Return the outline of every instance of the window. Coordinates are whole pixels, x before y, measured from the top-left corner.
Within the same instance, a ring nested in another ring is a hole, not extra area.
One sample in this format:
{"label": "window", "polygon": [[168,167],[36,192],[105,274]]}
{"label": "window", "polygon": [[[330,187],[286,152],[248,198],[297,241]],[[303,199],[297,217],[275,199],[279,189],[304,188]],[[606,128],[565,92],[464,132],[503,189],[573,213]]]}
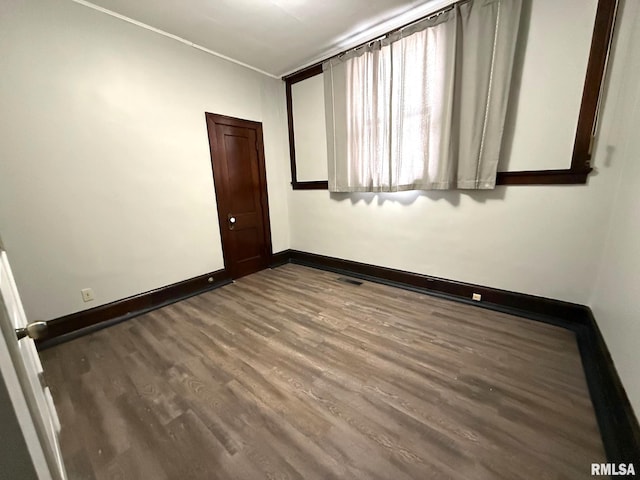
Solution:
{"label": "window", "polygon": [[[571,163],[570,167],[547,170],[538,170],[498,172],[496,183],[504,185],[559,184],[582,184],[586,183],[590,167],[591,146],[596,117],[598,101],[615,18],[616,0],[598,0],[591,44],[583,90],[582,99],[575,136],[573,152],[571,159],[567,158],[567,164]],[[294,130],[294,119],[292,114],[291,89],[292,85],[322,73],[322,68],[320,63],[286,77],[288,115],[291,152],[292,184],[295,189],[326,189],[329,183],[323,179],[300,182],[296,177],[296,158],[293,146]]]}

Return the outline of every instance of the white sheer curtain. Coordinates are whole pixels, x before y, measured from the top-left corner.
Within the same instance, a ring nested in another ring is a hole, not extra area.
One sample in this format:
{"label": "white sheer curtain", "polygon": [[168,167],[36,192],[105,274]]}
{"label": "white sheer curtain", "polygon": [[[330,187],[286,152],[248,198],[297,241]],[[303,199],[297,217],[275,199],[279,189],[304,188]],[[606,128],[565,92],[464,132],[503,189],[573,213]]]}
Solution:
{"label": "white sheer curtain", "polygon": [[390,180],[389,161],[391,145],[389,131],[391,116],[389,101],[391,97],[391,88],[390,75],[391,71],[389,45],[354,58],[345,64],[347,80],[346,103],[350,106],[347,110],[347,140],[349,177],[368,179],[371,184],[376,186],[388,184]]}
{"label": "white sheer curtain", "polygon": [[471,0],[460,4],[434,18],[422,21],[380,40],[324,63],[324,72],[329,164],[329,190],[342,192],[363,191],[393,191],[417,189],[485,189],[494,187],[501,142],[522,0]]}

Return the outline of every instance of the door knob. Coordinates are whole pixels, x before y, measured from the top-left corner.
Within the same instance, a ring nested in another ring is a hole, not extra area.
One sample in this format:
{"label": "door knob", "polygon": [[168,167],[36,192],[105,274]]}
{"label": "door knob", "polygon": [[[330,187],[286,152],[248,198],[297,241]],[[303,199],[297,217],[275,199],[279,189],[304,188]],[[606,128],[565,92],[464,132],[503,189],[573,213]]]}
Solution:
{"label": "door knob", "polygon": [[233,230],[237,220],[232,214],[229,214],[228,217],[229,229],[232,230]]}
{"label": "door knob", "polygon": [[48,327],[47,322],[43,321],[39,321],[28,324],[26,327],[15,329],[16,335],[19,340],[26,337],[36,340],[42,339],[46,337],[48,332]]}

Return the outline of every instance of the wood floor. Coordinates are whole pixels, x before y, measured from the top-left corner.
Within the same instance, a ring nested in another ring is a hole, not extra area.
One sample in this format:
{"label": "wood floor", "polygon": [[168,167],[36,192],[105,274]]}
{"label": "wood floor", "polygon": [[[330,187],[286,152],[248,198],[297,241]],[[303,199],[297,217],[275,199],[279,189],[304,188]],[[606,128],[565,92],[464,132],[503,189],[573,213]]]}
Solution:
{"label": "wood floor", "polygon": [[364,281],[361,287],[336,280],[339,275],[290,264],[240,279],[235,283],[41,352],[43,363],[62,423],[61,444],[70,479],[447,479],[521,479],[590,478],[590,463],[606,461],[573,333],[561,328]]}

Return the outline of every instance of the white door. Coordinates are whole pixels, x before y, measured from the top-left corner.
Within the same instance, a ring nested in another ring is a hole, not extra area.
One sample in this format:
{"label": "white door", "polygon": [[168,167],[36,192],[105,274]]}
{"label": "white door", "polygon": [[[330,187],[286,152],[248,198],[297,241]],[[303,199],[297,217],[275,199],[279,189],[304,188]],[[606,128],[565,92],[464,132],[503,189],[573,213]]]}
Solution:
{"label": "white door", "polygon": [[27,326],[27,321],[5,251],[0,240],[0,325],[1,329],[0,352],[0,370],[2,374],[33,463],[39,479],[67,480],[58,441],[60,425],[49,389],[45,384],[42,366],[33,340],[27,336],[18,341],[16,330]]}

